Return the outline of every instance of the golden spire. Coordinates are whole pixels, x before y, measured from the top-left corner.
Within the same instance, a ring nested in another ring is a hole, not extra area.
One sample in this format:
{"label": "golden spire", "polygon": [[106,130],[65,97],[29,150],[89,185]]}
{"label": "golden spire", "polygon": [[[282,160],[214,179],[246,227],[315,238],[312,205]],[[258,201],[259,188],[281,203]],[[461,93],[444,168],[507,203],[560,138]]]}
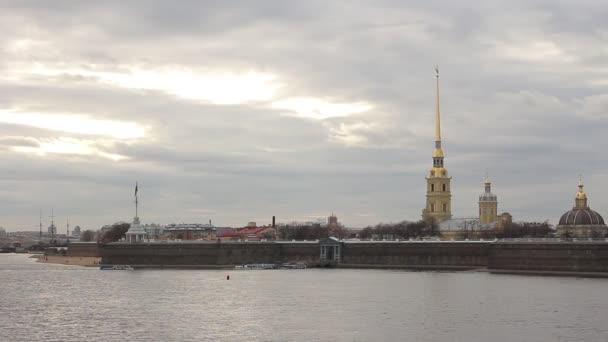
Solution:
{"label": "golden spire", "polygon": [[436,119],[435,136],[435,140],[437,141],[441,141],[440,126],[440,113],[439,92],[439,71],[438,66],[435,66],[436,76]]}
{"label": "golden spire", "polygon": [[582,176],[579,176],[579,183],[578,185],[579,189],[575,199],[575,207],[587,207],[587,197],[583,189],[583,185]]}
{"label": "golden spire", "polygon": [[583,189],[584,185],[583,186],[582,176],[579,176],[579,183],[578,185],[579,189],[576,198],[579,199],[586,199],[586,195]]}
{"label": "golden spire", "polygon": [[439,70],[438,66],[435,66],[436,78],[436,107],[435,130],[435,147],[433,157],[443,157],[443,153],[441,145],[441,141],[440,118],[440,108],[439,85]]}

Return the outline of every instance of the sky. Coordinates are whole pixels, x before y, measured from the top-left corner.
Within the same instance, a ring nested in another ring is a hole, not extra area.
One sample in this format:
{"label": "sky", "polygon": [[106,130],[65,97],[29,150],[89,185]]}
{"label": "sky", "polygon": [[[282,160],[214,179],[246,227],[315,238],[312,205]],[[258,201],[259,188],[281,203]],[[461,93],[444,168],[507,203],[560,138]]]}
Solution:
{"label": "sky", "polygon": [[8,230],[37,230],[40,212],[47,227],[52,211],[61,230],[66,221],[90,230],[118,221],[131,221],[134,214],[134,186],[139,182],[139,215],[143,223],[213,222],[216,226],[244,226],[250,221],[268,225],[273,215],[281,222],[317,220],[334,212],[346,227],[362,227],[383,222],[420,219],[425,202],[426,176],[432,164],[435,99],[435,65],[439,65],[443,143],[446,165],[452,177],[452,216],[474,217],[486,173],[492,180],[500,211],[510,212],[516,220],[557,222],[562,213],[572,208],[580,174],[583,178],[591,209],[608,216],[608,160],[605,156],[608,104],[608,3],[597,1],[246,1],[0,1],[0,192],[0,225]]}

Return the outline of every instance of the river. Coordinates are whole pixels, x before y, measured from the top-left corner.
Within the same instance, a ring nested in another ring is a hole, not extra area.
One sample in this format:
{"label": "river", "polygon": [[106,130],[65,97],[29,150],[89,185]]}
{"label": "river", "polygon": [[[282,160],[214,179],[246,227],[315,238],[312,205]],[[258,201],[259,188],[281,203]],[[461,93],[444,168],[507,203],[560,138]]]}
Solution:
{"label": "river", "polygon": [[482,272],[420,272],[379,270],[326,269],[248,271],[172,270],[101,271],[94,268],[36,263],[26,255],[0,253],[0,341],[7,341],[372,341],[492,341],[608,341],[608,279],[499,275]]}

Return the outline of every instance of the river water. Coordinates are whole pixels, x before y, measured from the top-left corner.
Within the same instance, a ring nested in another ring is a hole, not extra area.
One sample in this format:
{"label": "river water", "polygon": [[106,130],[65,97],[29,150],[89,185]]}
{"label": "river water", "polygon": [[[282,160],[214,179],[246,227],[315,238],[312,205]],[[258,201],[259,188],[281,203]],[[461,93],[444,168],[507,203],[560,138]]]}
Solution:
{"label": "river water", "polygon": [[0,341],[358,341],[608,341],[608,279],[495,275],[482,272],[420,272],[377,270],[324,269],[255,271],[165,270],[103,271],[93,268],[35,263],[28,255],[0,254]]}

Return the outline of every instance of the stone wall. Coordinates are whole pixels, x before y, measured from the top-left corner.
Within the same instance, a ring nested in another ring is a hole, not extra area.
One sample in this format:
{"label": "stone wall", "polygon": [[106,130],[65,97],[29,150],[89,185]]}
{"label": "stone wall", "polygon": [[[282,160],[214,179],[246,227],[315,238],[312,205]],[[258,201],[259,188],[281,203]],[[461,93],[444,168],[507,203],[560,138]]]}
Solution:
{"label": "stone wall", "polygon": [[95,242],[73,242],[68,245],[67,256],[80,257],[101,257],[100,245]]}
{"label": "stone wall", "polygon": [[289,244],[285,243],[261,242],[240,243],[236,242],[224,243],[161,243],[149,244],[145,243],[139,244],[111,243],[102,247],[102,263],[113,264],[146,265],[180,266],[214,266],[259,263],[270,263],[299,261],[312,263],[318,260],[319,248],[317,243],[304,244],[300,243]]}
{"label": "stone wall", "polygon": [[[350,267],[455,268],[486,268],[498,270],[587,272],[608,272],[608,242],[602,242],[513,242],[509,243],[493,242],[350,242],[341,244],[341,266]],[[102,258],[102,263],[117,264],[163,266],[227,266],[241,264],[260,263],[304,262],[314,265],[319,264],[320,244],[315,242],[228,242],[216,243],[146,243],[138,244],[112,243],[105,245],[99,245],[99,254]],[[68,255],[95,256],[88,254],[84,255],[86,251],[96,251],[93,247],[78,246],[78,248],[70,247]]]}
{"label": "stone wall", "polygon": [[533,243],[519,242],[517,243],[493,243],[489,248],[488,268],[500,270],[564,271],[573,272],[608,272],[608,243],[604,242],[565,242],[543,243]]}
{"label": "stone wall", "polygon": [[345,264],[364,265],[407,266],[434,266],[477,267],[484,267],[487,265],[488,247],[489,243],[462,242],[454,242],[450,243],[440,242],[379,242],[377,243],[348,243],[343,246],[342,262]]}

